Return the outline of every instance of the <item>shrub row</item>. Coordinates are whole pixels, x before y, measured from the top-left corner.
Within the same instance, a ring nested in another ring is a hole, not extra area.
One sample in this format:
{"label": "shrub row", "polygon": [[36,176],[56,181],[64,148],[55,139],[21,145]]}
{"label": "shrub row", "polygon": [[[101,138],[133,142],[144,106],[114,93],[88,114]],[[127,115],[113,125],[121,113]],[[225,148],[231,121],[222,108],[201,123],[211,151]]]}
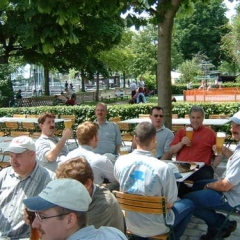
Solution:
{"label": "shrub row", "polygon": [[[22,107],[16,108],[0,108],[0,116],[13,116],[13,114],[39,114],[43,112],[51,112],[55,114],[59,117],[62,115],[69,115],[74,114],[76,117],[76,123],[81,123],[87,120],[93,121],[95,118],[94,110],[95,106],[83,105],[78,106],[52,106],[30,107],[26,108]],[[205,111],[206,115],[205,117],[208,118],[212,114],[222,114],[231,116],[239,110],[239,103],[217,103],[219,104],[211,103],[193,103],[181,102],[173,103],[172,110],[172,114],[178,114],[178,118],[184,118],[185,115],[189,113],[189,109],[194,105],[198,105],[202,106]],[[126,104],[108,105],[108,118],[120,116],[122,120],[138,117],[139,114],[148,114],[151,108],[157,104],[149,103],[147,104],[136,104],[130,105]],[[220,127],[216,130],[223,130],[229,132],[230,128],[229,124]]]}

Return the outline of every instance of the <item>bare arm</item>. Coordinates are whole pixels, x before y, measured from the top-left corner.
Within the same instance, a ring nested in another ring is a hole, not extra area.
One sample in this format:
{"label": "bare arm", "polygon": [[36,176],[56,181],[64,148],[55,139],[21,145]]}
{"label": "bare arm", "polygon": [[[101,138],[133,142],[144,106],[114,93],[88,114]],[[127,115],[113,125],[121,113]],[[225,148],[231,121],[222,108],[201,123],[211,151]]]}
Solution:
{"label": "bare arm", "polygon": [[177,153],[181,150],[184,145],[188,145],[192,143],[191,142],[187,137],[183,137],[181,141],[178,143],[170,147],[170,154],[172,155]]}
{"label": "bare arm", "polygon": [[165,152],[161,158],[161,160],[171,160],[172,158],[172,153],[171,155],[170,151],[166,152]]}
{"label": "bare arm", "polygon": [[222,150],[223,155],[227,158],[231,157],[233,153],[233,151],[232,151],[228,148],[227,147],[223,147]]}
{"label": "bare arm", "polygon": [[119,155],[120,153],[120,149],[121,145],[117,145],[116,147],[116,151]]}
{"label": "bare arm", "polygon": [[63,132],[62,138],[59,141],[54,148],[47,152],[46,155],[46,159],[51,162],[54,161],[56,161],[57,157],[59,157],[62,150],[66,142],[72,135],[72,130],[70,129],[65,129]]}
{"label": "bare arm", "polygon": [[205,185],[204,189],[210,189],[223,192],[226,192],[230,190],[234,187],[227,179],[221,179],[223,180],[219,180],[215,182],[209,183]]}
{"label": "bare arm", "polygon": [[[223,156],[224,155],[224,156],[228,158],[234,153],[228,148],[223,146],[222,151],[222,152],[223,155],[217,155],[216,157],[215,155],[215,158],[212,164],[213,168],[216,168],[222,160],[223,158]],[[213,149],[214,152],[216,152],[216,145],[214,145],[212,149]]]}

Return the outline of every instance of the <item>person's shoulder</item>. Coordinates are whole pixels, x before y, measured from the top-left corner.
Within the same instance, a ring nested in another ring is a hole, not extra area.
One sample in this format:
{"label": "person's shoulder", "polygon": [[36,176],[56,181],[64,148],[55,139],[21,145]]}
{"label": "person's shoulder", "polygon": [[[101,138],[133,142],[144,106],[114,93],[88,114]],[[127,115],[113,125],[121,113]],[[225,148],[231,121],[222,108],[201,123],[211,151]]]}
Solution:
{"label": "person's shoulder", "polygon": [[105,226],[101,226],[98,230],[97,228],[98,233],[97,234],[97,238],[95,239],[102,240],[108,239],[121,240],[127,240],[126,236],[118,229],[113,227]]}
{"label": "person's shoulder", "polygon": [[47,176],[51,178],[52,180],[56,178],[55,172],[52,171],[47,168],[44,167],[39,164],[38,163],[37,171],[39,175],[43,176]]}

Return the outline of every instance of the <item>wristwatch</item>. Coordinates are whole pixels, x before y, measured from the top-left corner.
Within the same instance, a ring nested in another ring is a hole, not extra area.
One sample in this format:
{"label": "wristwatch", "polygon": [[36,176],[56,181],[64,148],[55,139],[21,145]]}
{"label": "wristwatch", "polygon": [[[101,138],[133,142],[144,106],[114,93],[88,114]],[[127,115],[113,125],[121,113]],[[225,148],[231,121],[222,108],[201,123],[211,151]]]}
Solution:
{"label": "wristwatch", "polygon": [[209,189],[209,184],[206,184],[206,188]]}

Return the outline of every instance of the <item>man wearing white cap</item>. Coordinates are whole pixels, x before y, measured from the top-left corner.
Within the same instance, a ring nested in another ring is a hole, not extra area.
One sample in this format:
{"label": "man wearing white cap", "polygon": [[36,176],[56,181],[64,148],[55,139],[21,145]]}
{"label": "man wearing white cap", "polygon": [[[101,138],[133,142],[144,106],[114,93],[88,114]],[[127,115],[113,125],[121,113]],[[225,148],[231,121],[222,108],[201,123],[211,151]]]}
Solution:
{"label": "man wearing white cap", "polygon": [[35,218],[32,224],[32,227],[38,229],[41,240],[67,240],[65,239],[74,240],[94,240],[92,239],[101,240],[113,239],[116,240],[127,240],[126,236],[119,230],[111,227],[101,227],[97,229],[93,226],[87,226],[87,213],[89,205],[91,202],[91,198],[85,187],[79,182],[73,179],[58,179],[49,183],[45,189],[37,196],[22,201],[28,209],[35,212]]}
{"label": "man wearing white cap", "polygon": [[[226,167],[226,170],[221,179],[204,180],[198,181],[194,184],[192,190],[195,190],[183,197],[193,201],[196,205],[193,215],[203,220],[208,225],[208,230],[206,234],[202,235],[200,239],[205,240],[211,240],[216,233],[218,228],[223,222],[226,218],[224,214],[217,212],[218,210],[229,211],[240,203],[240,145],[238,144],[234,152],[227,148],[223,146],[222,153],[228,159]],[[235,140],[240,141],[240,112],[238,112],[230,118],[231,124],[231,128],[232,136]],[[220,237],[225,238],[229,237],[232,232],[236,230],[237,226],[237,222],[228,220],[226,228],[223,231]],[[216,146],[213,148],[216,149]]]}
{"label": "man wearing white cap", "polygon": [[5,151],[10,153],[10,161],[11,167],[0,170],[0,236],[9,237],[16,239],[29,237],[29,229],[28,225],[24,224],[23,217],[23,213],[24,205],[22,204],[22,200],[28,197],[35,196],[41,192],[51,180],[55,178],[55,174],[52,172],[38,165],[36,160],[35,147],[34,141],[29,137],[25,136],[21,136],[13,139],[9,146]]}

